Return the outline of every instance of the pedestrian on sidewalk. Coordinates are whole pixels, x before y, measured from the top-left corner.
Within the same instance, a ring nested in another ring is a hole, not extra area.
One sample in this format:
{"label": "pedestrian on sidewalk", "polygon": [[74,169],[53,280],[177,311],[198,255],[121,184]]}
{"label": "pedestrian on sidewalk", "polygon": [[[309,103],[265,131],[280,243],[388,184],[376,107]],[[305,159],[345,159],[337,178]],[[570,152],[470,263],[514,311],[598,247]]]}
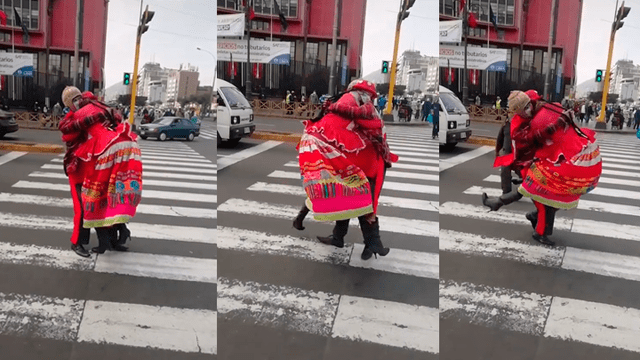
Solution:
{"label": "pedestrian on sidewalk", "polygon": [[640,109],[636,109],[634,115],[634,124],[633,129],[639,129],[640,127]]}
{"label": "pedestrian on sidewalk", "polygon": [[298,145],[300,169],[307,198],[304,206],[294,221],[293,226],[299,230],[303,230],[302,222],[309,211],[313,210],[315,220],[336,222],[331,236],[317,238],[320,242],[342,248],[351,218],[358,218],[364,239],[365,246],[360,258],[367,260],[374,255],[386,256],[390,250],[383,246],[380,236],[377,214],[378,202],[387,169],[398,160],[398,156],[392,154],[387,143],[384,128],[384,123],[376,111],[373,102],[376,96],[375,85],[367,80],[354,80],[348,87],[346,92],[326,101],[321,112],[317,118],[305,122],[305,131]]}
{"label": "pedestrian on sidewalk", "polygon": [[429,98],[427,97],[425,97],[425,99],[422,105],[422,117],[423,115],[422,121],[427,121],[428,117],[431,113],[432,109],[432,104]]}
{"label": "pedestrian on sidewalk", "polygon": [[494,166],[512,165],[522,169],[523,182],[517,191],[498,197],[489,198],[486,193],[482,193],[482,203],[493,211],[497,211],[501,207],[526,196],[533,200],[536,210],[525,214],[534,229],[533,239],[545,245],[556,245],[547,237],[552,234],[555,214],[558,209],[571,209],[577,207],[580,196],[593,190],[597,185],[602,169],[602,164],[598,145],[595,138],[595,132],[587,128],[579,128],[575,123],[574,111],[563,109],[560,103],[545,103],[535,91],[531,90],[526,92],[515,91],[509,96],[510,110],[516,113],[512,119],[511,130],[511,137],[515,147],[513,154],[497,158]]}
{"label": "pedestrian on sidewalk", "polygon": [[71,239],[73,250],[80,256],[87,257],[91,256],[83,247],[89,243],[89,229],[95,227],[100,246],[91,249],[96,253],[103,253],[108,249],[126,251],[125,242],[130,239],[130,232],[125,225],[134,215],[141,198],[142,184],[142,168],[140,150],[136,141],[136,135],[131,133],[130,124],[122,119],[118,112],[101,102],[90,92],[81,93],[76,87],[67,87],[63,92],[63,102],[71,110],[58,125],[67,148],[63,163],[65,172],[69,179],[74,208],[74,226]]}

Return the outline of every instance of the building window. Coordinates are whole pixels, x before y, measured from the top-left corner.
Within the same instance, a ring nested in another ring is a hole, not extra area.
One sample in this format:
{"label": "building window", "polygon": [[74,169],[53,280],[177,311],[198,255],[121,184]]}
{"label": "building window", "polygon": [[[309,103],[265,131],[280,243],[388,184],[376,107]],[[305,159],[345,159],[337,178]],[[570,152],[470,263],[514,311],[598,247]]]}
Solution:
{"label": "building window", "polygon": [[61,64],[61,55],[57,54],[50,54],[49,57],[49,73],[52,74],[58,74],[58,72],[62,71]]}
{"label": "building window", "polygon": [[530,50],[524,50],[522,54],[522,69],[525,70],[532,70],[534,66],[534,51]]}
{"label": "building window", "polygon": [[306,53],[305,57],[305,61],[308,63],[314,63],[315,65],[317,58],[318,60],[319,52],[319,44],[317,43],[307,43],[306,48],[307,53]]}
{"label": "building window", "polygon": [[16,22],[14,8],[17,10],[24,25],[30,30],[39,30],[39,0],[3,0],[0,6],[0,10],[4,11],[7,16],[7,24],[12,25],[17,27]]}
{"label": "building window", "polygon": [[454,6],[457,2],[453,0],[440,0],[440,4],[439,8],[440,10],[440,14],[450,16],[457,16],[457,10],[456,6]]}
{"label": "building window", "polygon": [[[275,9],[273,2],[273,0],[253,0],[253,8],[255,13],[259,14],[272,15],[277,16],[278,14]],[[284,16],[292,18],[297,18],[298,4],[299,0],[276,0]],[[222,4],[225,0],[218,0],[218,6],[230,8],[236,10],[240,10],[234,7],[224,6]],[[228,2],[230,0],[226,0]]]}
{"label": "building window", "polygon": [[[469,3],[469,11],[473,12],[479,21],[490,22],[489,15],[490,14],[489,5],[490,5],[498,25],[514,25],[514,13],[515,9],[514,0],[471,0]],[[450,16],[460,16],[457,13],[456,3],[452,2],[452,7],[451,12],[455,14]],[[441,2],[447,0],[441,0]]]}
{"label": "building window", "polygon": [[269,31],[269,22],[265,21],[253,20],[251,22],[251,29],[254,30],[260,30]]}
{"label": "building window", "polygon": [[234,10],[240,10],[239,7],[239,0],[218,0],[217,3],[218,7],[222,7]]}

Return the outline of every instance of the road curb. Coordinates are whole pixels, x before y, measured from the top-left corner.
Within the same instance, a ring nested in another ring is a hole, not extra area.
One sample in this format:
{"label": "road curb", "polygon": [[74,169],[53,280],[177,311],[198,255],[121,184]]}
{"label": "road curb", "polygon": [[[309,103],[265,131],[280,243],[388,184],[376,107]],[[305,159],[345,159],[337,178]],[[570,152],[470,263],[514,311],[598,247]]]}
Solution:
{"label": "road curb", "polygon": [[467,143],[478,145],[489,146],[495,147],[496,145],[496,138],[478,136],[474,136],[472,135],[467,141]]}
{"label": "road curb", "polygon": [[302,134],[289,133],[279,132],[259,131],[255,131],[250,137],[254,139],[263,140],[281,141],[282,142],[299,143]]}
{"label": "road curb", "polygon": [[60,145],[52,144],[25,143],[18,143],[12,142],[0,141],[0,150],[7,151],[19,151],[23,152],[44,153],[52,153],[57,154],[65,152],[65,147]]}

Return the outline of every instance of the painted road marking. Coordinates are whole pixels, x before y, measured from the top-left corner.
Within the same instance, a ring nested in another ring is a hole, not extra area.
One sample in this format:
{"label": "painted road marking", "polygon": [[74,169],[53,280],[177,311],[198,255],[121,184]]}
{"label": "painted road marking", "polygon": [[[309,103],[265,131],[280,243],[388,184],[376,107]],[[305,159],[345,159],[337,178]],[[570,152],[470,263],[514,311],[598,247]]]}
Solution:
{"label": "painted road marking", "polygon": [[311,291],[297,288],[233,280],[220,278],[218,288],[218,312],[228,319],[248,319],[263,326],[276,327],[283,327],[289,330],[356,341],[363,341],[436,353],[438,352],[439,335],[437,309],[350,296]]}
{"label": "painted road marking", "polygon": [[500,288],[448,281],[440,281],[440,307],[441,317],[463,318],[474,324],[534,335],[592,344],[610,348],[617,348],[640,353],[640,344],[637,340],[640,336],[640,310],[605,304],[561,297],[555,297]]}
{"label": "painted road marking", "polygon": [[551,247],[531,244],[515,240],[490,237],[441,229],[439,240],[440,250],[475,256],[490,257],[547,267],[584,272],[603,276],[619,278],[634,281],[640,281],[640,257],[561,246]]}
{"label": "painted road marking", "polygon": [[282,144],[282,142],[272,141],[266,141],[250,148],[246,149],[225,157],[217,160],[218,169],[221,170],[229,166],[237,163],[241,161],[264,152]]}
{"label": "painted road marking", "polygon": [[215,354],[217,350],[217,315],[215,311],[208,310],[186,309],[88,300],[85,305],[81,323],[78,332],[78,341],[100,344],[104,343],[146,348],[151,348],[194,353]]}
{"label": "painted road marking", "polygon": [[[137,208],[137,213],[167,216],[173,216],[194,218],[217,219],[217,212],[215,209],[205,208],[181,207],[173,206],[140,204]],[[0,193],[0,202],[4,202],[45,206],[68,208],[73,206],[71,198],[62,198],[34,195],[6,193]]]}
{"label": "painted road marking", "polygon": [[[399,169],[415,170],[426,171],[438,172],[438,167],[436,166],[427,166],[411,164],[395,163],[392,166],[392,168]],[[299,168],[299,163],[297,162],[291,161],[293,162],[289,162],[284,165],[286,167],[292,167]]]}
{"label": "painted road marking", "polygon": [[275,235],[235,228],[218,227],[217,232],[218,239],[217,244],[218,248],[237,250],[266,255],[271,255],[293,257],[316,262],[370,269],[405,275],[435,279],[439,279],[439,258],[437,253],[420,252],[394,248],[383,260],[374,262],[370,261],[364,261],[359,257],[365,245],[359,244],[346,244],[344,248],[338,248],[323,244],[314,239],[302,238],[285,235]]}
{"label": "painted road marking", "polygon": [[[438,211],[439,206],[439,202],[396,197],[380,196],[379,201],[379,205],[394,207],[428,211]],[[276,193],[306,197],[306,191],[300,186],[273,184],[259,182],[250,186],[247,190],[254,191],[260,191]]]}
{"label": "painted road marking", "polygon": [[[133,234],[138,238],[204,243],[209,244],[215,244],[215,235],[216,229],[205,228],[189,226],[180,226],[140,223],[134,222],[127,225]],[[72,218],[46,216],[24,215],[0,212],[0,227],[22,228],[34,230],[73,231],[73,223]]]}
{"label": "painted road marking", "polygon": [[210,283],[216,283],[217,273],[217,261],[214,259],[207,259],[131,252],[125,252],[115,253],[107,252],[99,255],[94,269],[96,272],[155,278],[182,281],[188,281]]}
{"label": "painted road marking", "polygon": [[[554,224],[554,229],[569,231],[573,233],[632,241],[640,241],[640,226],[624,224],[575,218],[571,219],[557,217]],[[524,212],[503,211],[489,212],[489,208],[453,202],[448,202],[440,206],[440,215],[447,215],[513,224],[526,224],[530,226],[530,222],[524,217]]]}
{"label": "painted road marking", "polygon": [[49,267],[58,269],[87,271],[93,269],[95,262],[95,257],[89,258],[82,258],[76,255],[74,252],[67,249],[63,250],[50,247],[45,247],[33,245],[22,245],[0,242],[0,263]]}
{"label": "painted road marking", "polygon": [[166,156],[158,156],[148,155],[142,154],[142,157],[143,161],[148,159],[163,160],[170,159],[178,161],[184,161],[196,163],[205,163],[209,164],[213,163],[213,162],[201,156],[200,157],[202,158],[195,158],[190,156],[186,157]]}
{"label": "painted road marking", "polygon": [[440,159],[440,170],[441,172],[468,161],[484,155],[495,150],[494,148],[486,146],[482,146],[471,151],[452,157],[448,159]]}
{"label": "painted road marking", "polygon": [[18,158],[27,154],[27,152],[20,152],[15,151],[7,153],[1,156],[0,157],[0,165],[6,164],[7,163]]}
{"label": "painted road marking", "polygon": [[[177,167],[156,166],[150,165],[146,166],[143,164],[144,168],[143,169],[143,174],[146,174],[147,170],[154,170],[167,171],[171,172],[171,171],[191,173],[206,174],[210,174],[217,175],[217,171],[212,169],[211,170],[207,169],[196,169]],[[56,170],[63,171],[62,165],[44,164],[40,169],[51,170]]]}
{"label": "painted road marking", "polygon": [[17,335],[23,337],[35,337],[68,341],[75,341],[77,332],[81,319],[84,300],[65,299],[54,298],[38,295],[8,294],[0,293],[0,318],[2,322],[0,329],[0,334],[11,335]]}
{"label": "painted road marking", "polygon": [[[235,213],[258,216],[290,220],[296,217],[300,208],[282,204],[275,204],[232,198],[223,203],[218,206],[218,211]],[[422,236],[438,237],[439,225],[437,221],[429,221],[408,219],[384,216],[379,216],[380,222],[380,229],[383,231]],[[352,221],[350,226],[358,226],[357,223]],[[319,222],[308,216],[309,221]]]}
{"label": "painted road marking", "polygon": [[373,299],[342,295],[340,301],[332,332],[332,337],[346,339],[354,341],[363,341],[377,343],[395,347],[406,348],[437,354],[439,350],[439,316],[438,309]]}
{"label": "painted road marking", "polygon": [[[199,202],[212,203],[217,203],[217,195],[190,193],[167,191],[163,191],[143,189],[142,197],[158,199]],[[59,191],[64,191],[69,192],[69,184],[58,184],[39,182],[35,182],[20,180],[11,187],[26,189],[35,189]],[[143,187],[144,185],[144,179],[143,181]]]}

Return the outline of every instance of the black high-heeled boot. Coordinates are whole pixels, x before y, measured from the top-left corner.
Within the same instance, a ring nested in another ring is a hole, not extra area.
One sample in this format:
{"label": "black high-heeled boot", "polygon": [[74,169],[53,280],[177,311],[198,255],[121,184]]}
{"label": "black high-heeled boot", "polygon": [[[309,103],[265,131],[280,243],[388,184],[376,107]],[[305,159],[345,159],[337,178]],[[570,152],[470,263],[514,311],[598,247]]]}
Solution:
{"label": "black high-heeled boot", "polygon": [[126,242],[131,240],[130,235],[130,231],[125,224],[118,224],[114,226],[116,232],[116,236],[112,237],[111,248],[116,251],[127,251],[129,247],[123,246]]}
{"label": "black high-heeled boot", "polygon": [[95,253],[102,254],[107,250],[111,250],[111,245],[116,237],[117,233],[116,229],[112,226],[108,227],[96,228],[96,231],[99,243],[99,247],[94,247],[90,250]]}
{"label": "black high-heeled boot", "polygon": [[499,197],[491,197],[490,199],[486,193],[482,193],[482,199],[483,205],[487,206],[492,210],[490,211],[495,211],[499,210],[502,206],[507,205],[516,201],[520,200],[523,196],[523,195],[516,191],[512,191],[512,192],[502,195]]}
{"label": "black high-heeled boot", "polygon": [[361,255],[361,259],[366,260],[370,259],[373,254],[377,259],[377,255],[386,256],[390,251],[390,249],[383,246],[380,236],[379,231],[379,222],[377,216],[374,223],[370,223],[363,217],[359,217],[359,220],[364,239],[365,247]]}
{"label": "black high-heeled boot", "polygon": [[340,248],[344,248],[344,237],[347,234],[349,225],[349,219],[345,220],[337,220],[333,230],[333,234],[327,237],[318,236],[317,239],[321,242],[328,245],[332,245]]}
{"label": "black high-heeled boot", "polygon": [[535,211],[529,212],[526,214],[526,218],[530,221],[534,230],[535,230],[537,223],[538,219],[537,221],[538,214],[537,210]]}
{"label": "black high-heeled boot", "polygon": [[294,220],[293,223],[293,227],[296,229],[301,231],[305,229],[303,225],[303,221],[309,212],[310,210],[304,205],[299,212],[297,216]]}

